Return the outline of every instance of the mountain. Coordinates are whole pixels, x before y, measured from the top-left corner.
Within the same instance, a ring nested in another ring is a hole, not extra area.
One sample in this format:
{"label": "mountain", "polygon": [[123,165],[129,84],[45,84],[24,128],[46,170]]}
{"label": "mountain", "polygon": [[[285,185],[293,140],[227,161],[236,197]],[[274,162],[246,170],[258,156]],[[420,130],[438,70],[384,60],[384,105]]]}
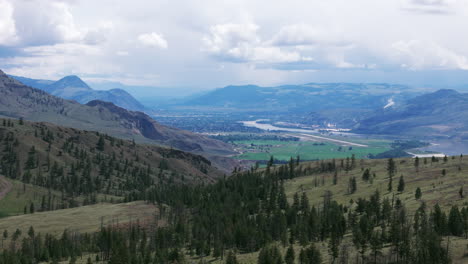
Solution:
{"label": "mountain", "polygon": [[24,77],[9,75],[9,77],[13,78],[28,86],[43,90],[44,89],[48,86],[54,83],[54,81],[50,80],[37,79],[33,79]]}
{"label": "mountain", "polygon": [[71,75],[72,76],[67,76],[57,81],[39,80],[15,76],[10,76],[29,86],[46,91],[48,93],[65,99],[74,100],[82,104],[85,104],[93,100],[100,100],[114,103],[114,104],[127,109],[135,111],[143,111],[147,110],[142,104],[126,91],[121,89],[101,90],[95,90],[77,76]]}
{"label": "mountain", "polygon": [[455,136],[468,139],[468,93],[460,93],[454,90],[447,89],[443,89],[435,92],[422,95],[408,100],[404,103],[400,105],[378,110],[370,117],[359,122],[359,125],[355,127],[355,132],[361,133],[380,134],[392,134],[407,135],[423,137],[440,137],[445,138]]}
{"label": "mountain", "polygon": [[208,138],[198,134],[161,125],[144,113],[126,110],[111,103],[97,100],[92,101],[85,105],[53,96],[41,90],[27,86],[0,71],[0,116],[18,118],[34,121],[48,122],[74,128],[93,131],[97,131],[121,138],[132,139],[138,142],[164,145],[208,156],[217,155],[233,154],[234,152],[231,146],[220,141]]}
{"label": "mountain", "polygon": [[287,85],[275,87],[262,87],[254,85],[238,86],[228,86],[186,101],[180,105],[187,106],[221,108],[251,110],[309,112],[330,109],[348,108],[373,109],[383,107],[388,104],[388,100],[400,101],[403,97],[414,96],[415,92],[411,91],[409,87],[401,85],[371,83],[367,84],[347,83],[310,83],[302,85]]}
{"label": "mountain", "polygon": [[[212,182],[217,178],[223,175],[221,171],[212,166],[211,162],[202,156],[160,146],[136,144],[129,140],[123,140],[95,132],[87,131],[55,125],[50,123],[40,122],[21,121],[9,119],[0,119],[0,138],[10,148],[0,151],[0,160],[5,161],[16,159],[4,168],[5,176],[9,178],[18,179],[15,175],[24,175],[28,170],[35,176],[40,169],[45,174],[41,175],[46,178],[51,170],[42,170],[46,167],[52,167],[54,163],[68,171],[74,169],[78,171],[85,168],[81,166],[75,166],[72,164],[87,163],[86,159],[93,160],[92,164],[87,165],[92,178],[102,177],[101,181],[112,180],[118,181],[120,177],[131,174],[123,169],[126,162],[132,161],[131,167],[147,169],[149,163],[153,168],[153,175],[155,179],[160,170],[166,176],[172,175],[184,176],[184,180],[188,182],[193,181],[197,182],[201,181]],[[106,166],[100,162],[109,162],[114,164],[109,175],[103,175],[100,166]],[[26,182],[38,185],[45,185],[48,181],[32,180],[23,178]],[[78,186],[70,187],[69,192],[78,192],[85,187]],[[56,186],[43,186],[55,189],[63,189]],[[16,161],[21,166],[14,166]],[[106,190],[95,190],[102,193]],[[10,171],[9,166],[14,167]],[[177,181],[181,179],[171,179]],[[71,176],[72,172],[67,175]]]}

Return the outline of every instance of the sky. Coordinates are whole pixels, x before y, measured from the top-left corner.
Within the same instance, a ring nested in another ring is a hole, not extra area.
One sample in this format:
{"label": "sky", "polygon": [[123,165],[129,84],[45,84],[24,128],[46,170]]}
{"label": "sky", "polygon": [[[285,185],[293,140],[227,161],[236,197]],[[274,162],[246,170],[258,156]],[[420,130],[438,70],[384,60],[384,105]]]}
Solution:
{"label": "sky", "polygon": [[[54,80],[73,73],[94,84],[116,82],[131,85],[185,89],[194,92],[228,85],[256,84],[265,86],[314,82],[385,82],[424,86],[454,86],[468,84],[468,0],[267,0],[127,0],[0,0],[0,69],[10,74],[28,77]],[[151,93],[150,89],[141,88],[141,93]]]}

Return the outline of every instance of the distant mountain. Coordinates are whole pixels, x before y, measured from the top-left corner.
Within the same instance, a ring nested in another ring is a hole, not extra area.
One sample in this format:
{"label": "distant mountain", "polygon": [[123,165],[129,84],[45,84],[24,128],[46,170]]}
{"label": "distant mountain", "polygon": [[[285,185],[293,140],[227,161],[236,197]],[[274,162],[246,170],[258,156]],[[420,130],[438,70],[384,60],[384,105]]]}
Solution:
{"label": "distant mountain", "polygon": [[383,134],[393,134],[417,136],[421,137],[428,136],[443,137],[445,138],[454,136],[468,139],[468,93],[460,93],[454,90],[444,89],[435,92],[422,95],[408,100],[403,104],[386,108],[374,112],[372,116],[359,122],[359,126],[356,126],[355,131],[360,133]]}
{"label": "distant mountain", "polygon": [[93,100],[100,100],[110,102],[127,109],[135,111],[143,111],[147,110],[142,104],[126,91],[121,89],[101,90],[95,90],[77,76],[71,75],[72,76],[67,76],[57,81],[42,80],[38,80],[15,76],[10,76],[29,86],[46,91],[48,93],[65,99],[74,100],[80,103],[85,104]]}
{"label": "distant mountain", "polygon": [[48,86],[54,83],[55,82],[51,80],[33,79],[24,77],[9,75],[9,77],[11,77],[15,79],[28,86],[43,90],[44,89]]}
{"label": "distant mountain", "polygon": [[73,101],[65,100],[47,93],[41,90],[29,87],[14,79],[9,77],[0,70],[0,116],[18,118],[34,121],[43,121],[58,124],[64,126],[105,133],[118,137],[132,139],[142,143],[155,143],[207,156],[213,155],[230,154],[234,153],[231,146],[220,141],[212,139],[186,131],[161,125],[144,113],[129,111],[110,103],[97,100],[91,101],[86,106]]}
{"label": "distant mountain", "polygon": [[372,83],[366,84],[344,83],[311,83],[303,85],[289,85],[274,87],[261,87],[253,85],[239,86],[228,86],[186,101],[180,105],[187,106],[194,106],[251,110],[308,112],[342,108],[371,109],[381,108],[388,104],[388,100],[400,101],[401,99],[415,94],[409,87],[401,85]]}
{"label": "distant mountain", "polygon": [[380,83],[309,83],[302,85],[286,85],[275,87],[262,87],[254,85],[236,86],[229,86],[212,91],[194,98],[189,99],[174,106],[180,109],[209,110],[220,110],[224,111],[258,113],[265,114],[270,118],[276,118],[281,121],[311,125],[327,126],[331,124],[347,128],[356,125],[358,121],[368,117],[377,109],[381,109],[390,105],[398,105],[406,99],[422,94],[422,90],[416,89],[403,85]]}

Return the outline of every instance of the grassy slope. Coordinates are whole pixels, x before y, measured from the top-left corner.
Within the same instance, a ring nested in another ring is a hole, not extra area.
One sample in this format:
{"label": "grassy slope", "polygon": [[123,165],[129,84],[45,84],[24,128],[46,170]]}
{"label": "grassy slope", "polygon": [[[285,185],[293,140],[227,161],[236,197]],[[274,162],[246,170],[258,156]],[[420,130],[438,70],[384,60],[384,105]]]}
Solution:
{"label": "grassy slope", "polygon": [[[150,222],[154,222],[155,218],[159,216],[159,210],[154,205],[138,202],[115,204],[104,203],[67,209],[30,214],[14,216],[0,219],[0,231],[7,230],[10,235],[18,228],[22,231],[23,235],[27,235],[27,232],[30,226],[34,227],[36,233],[49,233],[59,235],[66,229],[82,233],[89,232],[96,232],[102,224],[106,226],[112,224],[124,224],[138,221],[141,223]],[[158,224],[164,224],[163,220],[158,220]]]}
{"label": "grassy slope", "polygon": [[[431,164],[430,159],[426,159],[429,161],[425,166],[421,158],[419,172],[417,172],[414,166],[414,160],[410,158],[396,159],[397,167],[397,172],[393,180],[393,192],[388,192],[387,189],[389,179],[386,171],[387,160],[357,160],[357,168],[347,173],[344,171],[338,174],[338,185],[332,185],[333,173],[327,173],[311,176],[306,176],[287,181],[285,185],[287,195],[290,199],[295,192],[306,192],[312,204],[319,205],[322,201],[322,195],[326,190],[330,190],[333,194],[333,198],[340,203],[348,203],[351,199],[355,200],[360,197],[367,198],[378,189],[382,197],[399,197],[411,211],[417,208],[423,201],[431,208],[435,203],[439,203],[442,207],[446,209],[455,204],[462,205],[468,202],[468,198],[461,199],[458,193],[459,189],[467,183],[466,172],[468,169],[468,158],[466,157],[461,160],[458,156],[455,159],[449,158],[446,164],[440,158],[439,162]],[[370,168],[371,174],[375,172],[376,176],[372,183],[362,181],[362,174],[364,168]],[[356,177],[357,181],[357,191],[353,194],[347,194],[348,181],[350,177]],[[405,184],[405,189],[401,194],[396,191],[399,179],[402,174],[404,176]],[[414,198],[416,187],[420,187],[422,191],[422,197],[419,201]],[[304,163],[303,166],[316,166],[316,162]],[[314,187],[315,177],[321,186]],[[442,169],[446,169],[446,176],[442,176]],[[323,178],[325,185],[321,184]]]}
{"label": "grassy slope", "polygon": [[[31,203],[34,203],[36,210],[38,210],[42,201],[42,196],[48,196],[49,192],[48,189],[30,184],[23,184],[22,182],[9,179],[5,179],[12,183],[12,189],[8,192],[6,196],[0,199],[0,216],[11,216],[24,214],[24,207],[26,206],[28,211]],[[109,201],[111,200],[118,201],[122,199],[122,197],[112,196],[114,195],[97,194],[97,201]],[[54,190],[50,190],[51,194],[56,197],[56,200],[60,200],[61,194],[60,192]],[[85,197],[79,196],[74,199],[81,204]]]}
{"label": "grassy slope", "polygon": [[[410,158],[397,159],[397,173],[393,181],[393,192],[387,192],[388,178],[386,168],[387,160],[358,160],[356,169],[347,173],[343,172],[338,174],[338,185],[332,185],[333,173],[326,173],[296,178],[285,182],[285,190],[290,203],[293,196],[295,192],[306,192],[311,205],[321,207],[324,192],[330,190],[333,194],[333,199],[341,203],[349,205],[350,200],[356,200],[360,197],[367,199],[378,189],[382,198],[387,197],[391,199],[394,195],[402,200],[407,208],[410,216],[419,207],[422,202],[426,202],[430,210],[437,202],[447,214],[452,205],[467,205],[468,197],[461,199],[457,191],[468,183],[466,175],[468,168],[468,157],[461,159],[455,156],[455,159],[450,158],[446,164],[440,159],[438,163],[432,163],[427,158],[428,164],[424,165],[421,158],[419,172],[414,168],[414,160]],[[463,257],[468,251],[468,243],[466,239],[455,237],[450,237],[450,254],[454,263],[468,263],[467,259]],[[258,256],[258,252],[238,255],[238,260],[242,263],[256,263]],[[371,168],[371,174],[375,172],[376,176],[372,184],[362,181],[362,168]],[[328,257],[328,243],[316,243],[317,247],[321,250],[324,264],[331,261]],[[349,178],[354,176],[357,180],[357,191],[353,194],[347,194],[347,187]],[[402,193],[396,192],[400,175],[404,175],[405,189]],[[414,196],[417,187],[421,188],[423,197],[417,201]],[[352,247],[351,235],[347,233],[343,243]],[[302,166],[316,166],[317,162],[302,163]],[[225,263],[220,260],[211,259],[215,263]],[[296,257],[301,249],[297,245],[296,252]],[[446,176],[441,176],[444,168],[447,172]],[[313,184],[317,179],[319,186]],[[351,259],[356,258],[352,252]],[[468,192],[468,185],[464,192]],[[323,178],[325,185],[321,184]]]}

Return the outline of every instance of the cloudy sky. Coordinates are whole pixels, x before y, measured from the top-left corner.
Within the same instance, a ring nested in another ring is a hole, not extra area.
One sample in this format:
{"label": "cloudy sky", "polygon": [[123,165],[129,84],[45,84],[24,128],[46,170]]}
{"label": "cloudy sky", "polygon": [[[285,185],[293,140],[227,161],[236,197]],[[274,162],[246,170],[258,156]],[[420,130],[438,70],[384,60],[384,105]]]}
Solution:
{"label": "cloudy sky", "polygon": [[143,85],[163,87],[188,87],[194,91],[234,84],[276,85],[289,83],[324,82],[388,82],[418,85],[455,85],[468,84],[468,0],[287,0],[235,0],[231,1],[211,0],[61,0],[0,0],[0,68],[7,73],[34,78],[57,79],[66,75],[75,74],[90,82],[113,81],[134,85]]}

